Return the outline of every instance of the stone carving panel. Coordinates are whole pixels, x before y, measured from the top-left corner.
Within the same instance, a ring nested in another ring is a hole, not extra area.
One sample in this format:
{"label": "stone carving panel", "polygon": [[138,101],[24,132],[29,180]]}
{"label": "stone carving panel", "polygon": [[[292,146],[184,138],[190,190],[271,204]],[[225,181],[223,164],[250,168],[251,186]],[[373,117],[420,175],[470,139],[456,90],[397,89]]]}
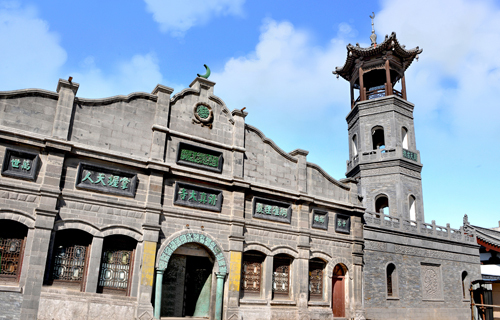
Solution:
{"label": "stone carving panel", "polygon": [[479,258],[478,256],[473,256],[453,253],[449,252],[419,248],[409,246],[395,245],[395,252],[401,254],[419,256],[431,258],[451,260],[454,261],[462,261],[466,262],[477,263]]}
{"label": "stone carving panel", "polygon": [[371,241],[367,240],[366,242],[365,240],[365,249],[369,250],[386,251],[387,251],[387,244],[382,242]]}
{"label": "stone carving panel", "polygon": [[422,264],[421,267],[422,294],[423,300],[442,300],[443,298],[442,285],[440,265]]}

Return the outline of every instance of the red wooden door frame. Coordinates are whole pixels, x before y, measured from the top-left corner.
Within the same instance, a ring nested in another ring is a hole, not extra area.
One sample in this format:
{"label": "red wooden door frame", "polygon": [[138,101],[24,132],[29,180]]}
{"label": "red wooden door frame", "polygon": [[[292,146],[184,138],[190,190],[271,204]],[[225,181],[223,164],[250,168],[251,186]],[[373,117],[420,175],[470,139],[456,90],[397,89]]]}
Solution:
{"label": "red wooden door frame", "polygon": [[334,317],[345,317],[345,299],[344,284],[344,280],[345,276],[332,276],[332,311]]}

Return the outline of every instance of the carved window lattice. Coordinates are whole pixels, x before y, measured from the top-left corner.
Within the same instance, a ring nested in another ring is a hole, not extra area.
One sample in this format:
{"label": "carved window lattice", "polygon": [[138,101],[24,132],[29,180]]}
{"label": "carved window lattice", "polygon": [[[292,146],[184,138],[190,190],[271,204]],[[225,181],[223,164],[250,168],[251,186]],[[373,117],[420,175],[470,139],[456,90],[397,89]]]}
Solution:
{"label": "carved window lattice", "polygon": [[21,268],[22,253],[24,244],[24,239],[4,239],[0,239],[0,277],[10,279],[17,279]]}
{"label": "carved window lattice", "polygon": [[129,250],[105,250],[101,262],[101,272],[99,278],[99,286],[103,288],[122,290],[127,290],[129,286],[129,282],[131,271],[131,263],[133,259],[133,252]]}
{"label": "carved window lattice", "polygon": [[260,288],[262,276],[262,262],[254,258],[246,258],[243,262],[242,270],[241,287],[244,293],[260,293]]}
{"label": "carved window lattice", "polygon": [[87,246],[75,245],[73,246],[61,246],[56,249],[54,260],[54,265],[52,275],[53,280],[58,280],[80,282],[82,281],[84,274],[86,260]]}
{"label": "carved window lattice", "polygon": [[323,276],[324,264],[317,262],[311,262],[309,265],[309,288],[311,299],[318,298],[322,298],[323,292]]}
{"label": "carved window lattice", "polygon": [[273,283],[273,292],[276,294],[289,294],[290,278],[290,259],[286,258],[274,258]]}

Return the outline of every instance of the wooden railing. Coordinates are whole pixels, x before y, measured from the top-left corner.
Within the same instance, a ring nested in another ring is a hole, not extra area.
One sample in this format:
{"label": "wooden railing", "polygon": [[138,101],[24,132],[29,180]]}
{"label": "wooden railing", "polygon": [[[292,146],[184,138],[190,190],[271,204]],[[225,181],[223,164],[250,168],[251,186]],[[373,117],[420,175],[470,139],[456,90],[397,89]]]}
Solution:
{"label": "wooden railing", "polygon": [[[378,89],[367,91],[366,92],[366,99],[368,100],[386,96],[385,88],[376,88]],[[392,91],[394,93],[392,94],[404,99],[403,94],[402,92],[397,90],[393,88]],[[361,101],[361,95],[356,98],[356,99],[352,104],[352,108],[357,102]]]}
{"label": "wooden railing", "polygon": [[393,88],[393,94],[402,98],[403,98],[402,92],[399,91]]}
{"label": "wooden railing", "polygon": [[385,94],[385,89],[383,88],[381,89],[379,89],[368,91],[366,93],[367,100],[373,99],[381,97],[383,97],[387,94]]}

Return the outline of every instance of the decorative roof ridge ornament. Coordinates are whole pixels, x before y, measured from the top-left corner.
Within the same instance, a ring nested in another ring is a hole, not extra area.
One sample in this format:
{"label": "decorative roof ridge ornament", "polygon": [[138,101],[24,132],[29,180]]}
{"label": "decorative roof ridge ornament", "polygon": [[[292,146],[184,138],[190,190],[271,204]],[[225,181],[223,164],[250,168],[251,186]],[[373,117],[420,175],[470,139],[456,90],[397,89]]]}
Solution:
{"label": "decorative roof ridge ornament", "polygon": [[377,41],[376,43],[377,38],[377,34],[376,36],[374,28],[374,22],[375,14],[376,13],[372,12],[373,16],[370,15],[372,28],[372,34],[370,35],[371,45],[372,47],[376,47],[377,45]]}
{"label": "decorative roof ridge ornament", "polygon": [[203,78],[208,79],[209,75],[210,77],[211,72],[209,67],[205,64],[204,65],[205,69],[206,67],[206,73],[203,75],[197,74],[198,77],[202,77]]}

